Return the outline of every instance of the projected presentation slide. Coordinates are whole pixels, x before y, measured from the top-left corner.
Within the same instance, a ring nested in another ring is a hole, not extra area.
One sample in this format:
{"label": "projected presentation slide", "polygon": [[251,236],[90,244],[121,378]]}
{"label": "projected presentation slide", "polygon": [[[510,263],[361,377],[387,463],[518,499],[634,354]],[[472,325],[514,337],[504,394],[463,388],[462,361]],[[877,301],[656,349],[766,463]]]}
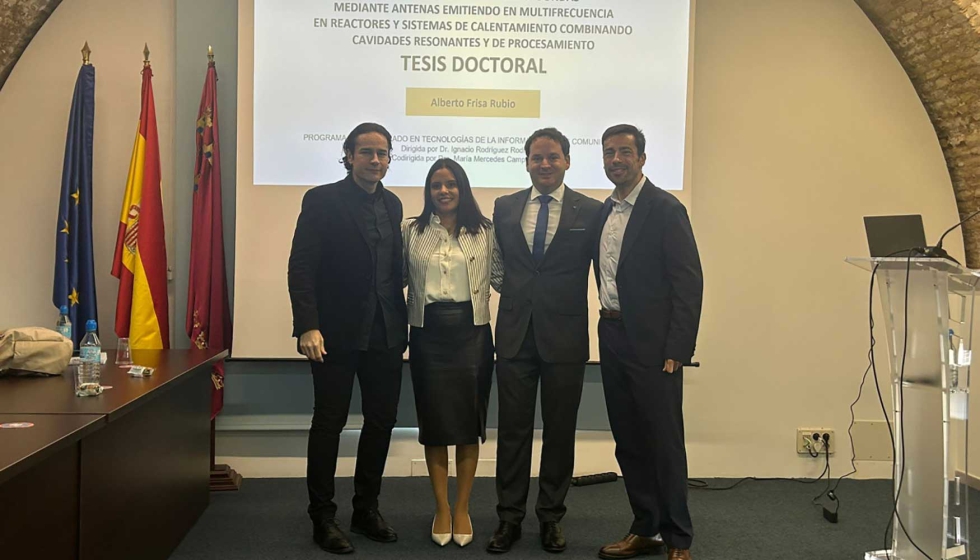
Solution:
{"label": "projected presentation slide", "polygon": [[254,0],[254,184],[259,185],[314,185],[337,180],[344,137],[358,122],[371,121],[384,125],[393,135],[392,162],[384,184],[391,186],[420,186],[432,161],[450,156],[464,165],[474,187],[520,188],[529,185],[525,164],[524,141],[535,129],[554,126],[571,140],[570,161],[566,182],[574,188],[610,188],[601,166],[601,134],[611,124],[630,123],[641,127],[647,138],[645,173],[663,189],[683,188],[690,10],[689,0],[388,0],[368,2],[340,2],[320,0]]}

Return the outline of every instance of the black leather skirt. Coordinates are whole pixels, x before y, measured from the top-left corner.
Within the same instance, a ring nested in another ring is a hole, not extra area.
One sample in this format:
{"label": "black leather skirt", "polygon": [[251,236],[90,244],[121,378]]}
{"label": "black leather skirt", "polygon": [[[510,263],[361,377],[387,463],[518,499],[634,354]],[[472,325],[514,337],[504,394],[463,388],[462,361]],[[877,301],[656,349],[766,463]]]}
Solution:
{"label": "black leather skirt", "polygon": [[424,328],[412,327],[410,333],[410,364],[419,425],[419,442],[424,445],[439,446],[474,444],[486,440],[486,417],[492,378],[494,352],[490,324],[474,326],[471,302],[451,303],[440,302],[427,304],[424,309]]}

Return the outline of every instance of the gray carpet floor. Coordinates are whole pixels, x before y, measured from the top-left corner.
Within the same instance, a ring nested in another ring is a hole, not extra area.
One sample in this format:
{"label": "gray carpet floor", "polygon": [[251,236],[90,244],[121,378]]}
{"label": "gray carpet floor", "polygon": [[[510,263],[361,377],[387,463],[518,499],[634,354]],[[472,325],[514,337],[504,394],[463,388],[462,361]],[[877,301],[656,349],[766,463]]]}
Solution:
{"label": "gray carpet floor", "polygon": [[[890,481],[843,481],[838,491],[842,504],[839,524],[825,522],[820,508],[811,505],[811,500],[824,486],[781,481],[765,482],[749,481],[728,492],[692,490],[689,498],[695,526],[695,542],[691,553],[696,560],[751,560],[784,559],[829,560],[862,559],[865,551],[881,549],[890,507]],[[312,527],[306,514],[307,497],[304,479],[248,479],[238,493],[212,493],[210,506],[170,559],[174,560],[253,559],[287,560],[340,558],[321,551],[312,540]],[[471,546],[461,549],[452,543],[442,550],[429,540],[433,506],[427,478],[389,478],[384,481],[380,511],[399,533],[397,544],[377,544],[359,535],[351,535],[356,551],[350,558],[490,558],[483,548],[496,526],[494,482],[490,477],[477,479],[470,504],[476,536]],[[524,536],[502,560],[595,558],[600,547],[626,535],[632,518],[622,481],[571,489],[566,500],[568,512],[562,524],[568,541],[568,549],[560,556],[542,552],[532,506],[537,490],[536,480],[532,482],[529,514],[524,523]],[[351,511],[352,479],[337,479],[340,526],[347,528]],[[980,494],[971,491],[971,514],[975,524],[970,537],[980,536]],[[726,486],[733,481],[709,480],[711,486]]]}

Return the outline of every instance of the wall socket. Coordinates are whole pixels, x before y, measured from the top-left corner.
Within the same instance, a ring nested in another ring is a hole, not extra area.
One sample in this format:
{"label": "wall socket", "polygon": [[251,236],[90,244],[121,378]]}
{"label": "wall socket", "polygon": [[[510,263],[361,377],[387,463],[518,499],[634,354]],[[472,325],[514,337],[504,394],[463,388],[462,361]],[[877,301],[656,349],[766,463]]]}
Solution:
{"label": "wall socket", "polygon": [[825,452],[823,439],[825,434],[830,435],[829,450],[830,454],[836,453],[836,435],[833,429],[817,428],[797,428],[796,446],[798,454],[811,454],[819,452],[822,456]]}

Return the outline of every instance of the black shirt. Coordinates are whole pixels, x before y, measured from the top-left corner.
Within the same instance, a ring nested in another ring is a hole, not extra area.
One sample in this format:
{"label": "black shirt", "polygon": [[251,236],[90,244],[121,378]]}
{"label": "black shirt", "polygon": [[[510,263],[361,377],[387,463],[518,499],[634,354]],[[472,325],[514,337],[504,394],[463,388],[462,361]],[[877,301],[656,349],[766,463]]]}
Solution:
{"label": "black shirt", "polygon": [[383,186],[379,183],[374,193],[369,194],[351,181],[352,188],[356,191],[360,216],[366,227],[367,240],[374,266],[373,277],[374,290],[369,291],[361,321],[359,344],[359,350],[376,349],[386,349],[404,345],[406,341],[405,329],[397,320],[396,298],[401,297],[401,286],[396,286],[394,280],[395,250],[401,251],[401,247],[395,247],[394,227],[399,227],[391,222],[382,194]]}

